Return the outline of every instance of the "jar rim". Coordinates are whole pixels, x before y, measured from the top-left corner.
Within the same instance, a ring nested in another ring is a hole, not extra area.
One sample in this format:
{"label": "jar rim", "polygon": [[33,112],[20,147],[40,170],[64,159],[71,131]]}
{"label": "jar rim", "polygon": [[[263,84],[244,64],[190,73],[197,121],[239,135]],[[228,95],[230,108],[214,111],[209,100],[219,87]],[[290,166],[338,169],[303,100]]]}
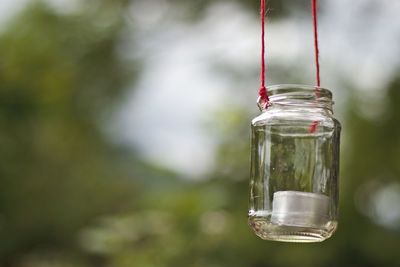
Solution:
{"label": "jar rim", "polygon": [[288,106],[292,106],[315,107],[324,108],[332,111],[332,106],[334,103],[332,100],[332,92],[328,89],[315,86],[308,85],[294,84],[279,84],[277,85],[272,85],[266,87],[269,97],[268,105],[264,109],[275,104]]}

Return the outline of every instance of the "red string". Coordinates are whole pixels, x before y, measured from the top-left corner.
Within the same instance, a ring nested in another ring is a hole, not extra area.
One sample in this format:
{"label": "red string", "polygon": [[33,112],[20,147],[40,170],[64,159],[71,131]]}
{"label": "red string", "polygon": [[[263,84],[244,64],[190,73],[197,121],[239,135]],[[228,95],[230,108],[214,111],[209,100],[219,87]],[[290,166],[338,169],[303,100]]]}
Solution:
{"label": "red string", "polygon": [[261,87],[259,91],[260,100],[264,103],[267,101],[269,101],[269,97],[267,91],[265,87],[265,0],[261,0],[261,9],[260,13],[261,19],[261,28],[262,32],[261,37],[261,41],[262,45],[261,50]]}
{"label": "red string", "polygon": [[[260,100],[264,103],[269,100],[269,96],[265,87],[265,11],[266,13],[265,6],[265,0],[261,0],[261,13],[260,11],[261,19],[261,27],[262,31],[261,38],[262,42],[261,55],[261,87],[259,91]],[[314,32],[314,44],[315,52],[316,74],[317,86],[315,89],[317,99],[319,94],[320,81],[319,58],[318,38],[317,29],[317,0],[312,0],[312,12]]]}
{"label": "red string", "polygon": [[312,0],[312,12],[314,31],[314,40],[315,54],[316,72],[317,86],[318,86],[316,89],[317,97],[318,95],[318,87],[320,87],[320,79],[319,60],[319,52],[318,43],[317,24],[317,8],[318,10],[317,4],[317,0]]}
{"label": "red string", "polygon": [[[314,35],[314,43],[315,53],[316,73],[317,87],[315,87],[316,98],[320,97],[319,96],[320,79],[319,64],[319,51],[318,44],[317,23],[317,11],[318,9],[317,4],[317,0],[312,0],[312,15],[313,19]],[[310,126],[308,132],[310,133],[314,133],[318,131],[317,122],[318,121],[314,121]]]}

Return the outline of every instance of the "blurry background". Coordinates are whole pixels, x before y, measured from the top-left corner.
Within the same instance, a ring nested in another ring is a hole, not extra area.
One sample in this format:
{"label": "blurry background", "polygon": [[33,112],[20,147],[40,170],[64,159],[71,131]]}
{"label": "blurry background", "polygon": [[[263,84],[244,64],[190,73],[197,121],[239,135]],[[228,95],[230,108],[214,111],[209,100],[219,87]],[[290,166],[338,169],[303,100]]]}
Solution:
{"label": "blurry background", "polygon": [[[319,244],[292,244],[261,241],[247,228],[247,215],[250,119],[259,113],[255,104],[259,85],[260,26],[258,15],[259,1],[237,0],[101,0],[0,0],[0,266],[144,266],[400,266],[400,22],[398,18],[400,2],[387,0],[320,1],[319,26],[322,86],[333,90],[336,115],[342,123],[340,218],[339,229],[331,239]],[[290,83],[314,84],[314,56],[310,1],[270,0],[271,10],[267,27],[267,84]]]}

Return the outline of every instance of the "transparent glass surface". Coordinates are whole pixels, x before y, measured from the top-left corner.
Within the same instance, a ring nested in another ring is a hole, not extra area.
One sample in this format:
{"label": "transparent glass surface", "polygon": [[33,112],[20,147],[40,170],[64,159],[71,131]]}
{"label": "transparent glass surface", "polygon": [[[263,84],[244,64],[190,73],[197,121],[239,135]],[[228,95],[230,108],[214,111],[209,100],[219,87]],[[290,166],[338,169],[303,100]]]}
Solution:
{"label": "transparent glass surface", "polygon": [[249,215],[249,224],[256,234],[263,239],[292,242],[311,242],[322,241],[330,237],[337,227],[338,211],[338,186],[340,127],[340,123],[333,118],[331,92],[325,89],[320,89],[317,96],[314,87],[294,85],[280,85],[267,88],[270,96],[270,106],[252,121]]}

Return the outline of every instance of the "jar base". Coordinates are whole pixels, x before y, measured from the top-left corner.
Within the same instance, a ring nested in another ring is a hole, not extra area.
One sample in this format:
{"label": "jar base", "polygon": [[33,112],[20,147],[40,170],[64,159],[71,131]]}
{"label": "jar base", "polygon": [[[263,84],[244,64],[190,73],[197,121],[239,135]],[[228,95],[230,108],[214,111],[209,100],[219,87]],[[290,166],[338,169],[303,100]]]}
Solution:
{"label": "jar base", "polygon": [[265,240],[288,242],[308,243],[315,242],[321,242],[331,237],[335,231],[337,227],[337,221],[330,221],[326,224],[320,228],[310,227],[305,227],[282,225],[275,224],[268,222],[266,218],[253,217],[249,217],[248,221],[250,228],[252,228],[256,235]]}

